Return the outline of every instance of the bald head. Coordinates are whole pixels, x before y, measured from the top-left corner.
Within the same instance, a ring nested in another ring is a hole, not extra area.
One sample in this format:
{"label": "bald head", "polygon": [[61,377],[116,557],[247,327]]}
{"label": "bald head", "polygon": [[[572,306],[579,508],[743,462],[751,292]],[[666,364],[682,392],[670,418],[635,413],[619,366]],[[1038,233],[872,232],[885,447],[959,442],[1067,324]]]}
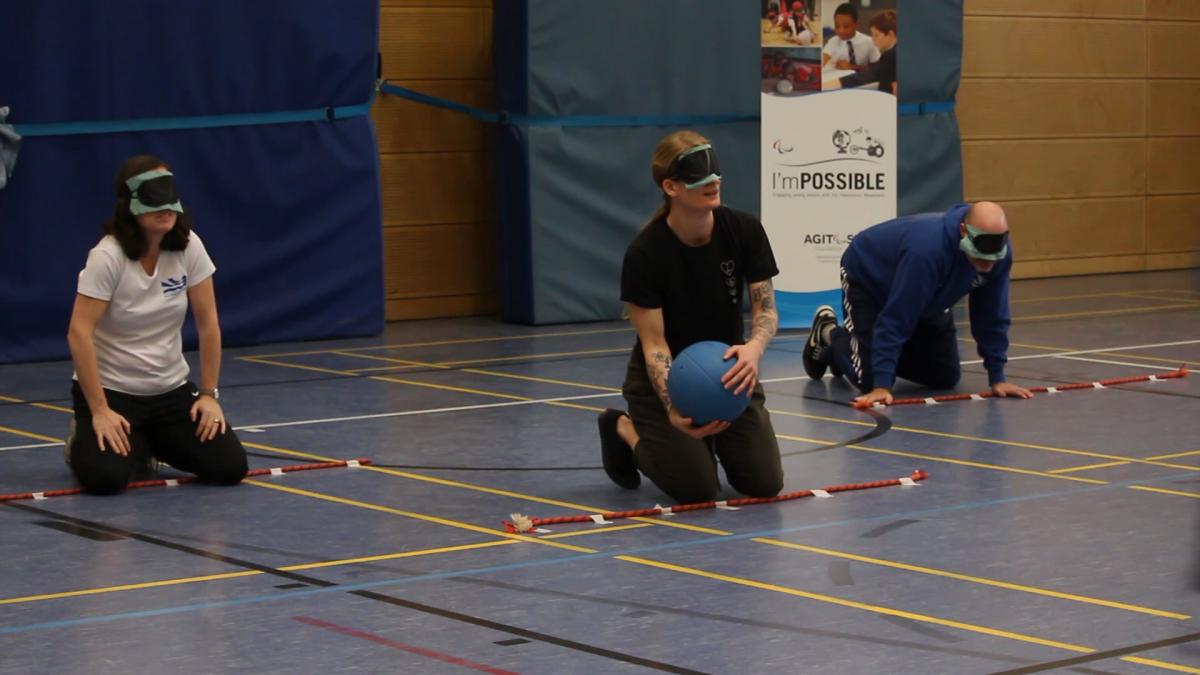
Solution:
{"label": "bald head", "polygon": [[1002,234],[1008,232],[1008,226],[1004,210],[994,202],[982,201],[971,206],[966,215],[965,222],[986,234]]}

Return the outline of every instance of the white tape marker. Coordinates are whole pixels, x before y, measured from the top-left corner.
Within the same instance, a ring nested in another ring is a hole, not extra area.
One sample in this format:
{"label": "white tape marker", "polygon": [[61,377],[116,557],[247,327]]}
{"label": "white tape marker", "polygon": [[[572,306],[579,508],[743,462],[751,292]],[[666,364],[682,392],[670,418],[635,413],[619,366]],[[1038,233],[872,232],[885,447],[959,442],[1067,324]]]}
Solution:
{"label": "white tape marker", "polygon": [[166,487],[176,487],[179,485],[179,481],[176,479],[166,479],[164,482]]}
{"label": "white tape marker", "polygon": [[671,507],[664,507],[660,505],[656,504],[654,508],[659,511],[660,516],[674,516],[674,514]]}
{"label": "white tape marker", "polygon": [[47,498],[43,492],[36,492],[31,494],[34,500],[46,500]]}
{"label": "white tape marker", "polygon": [[727,501],[723,500],[721,501],[715,502],[715,508],[719,510],[723,510],[732,511],[740,510],[740,507],[732,506],[728,505]]}
{"label": "white tape marker", "polygon": [[1050,394],[1055,394],[1059,393],[1059,390],[1055,387],[1051,386],[1047,386],[1047,393]]}
{"label": "white tape marker", "polygon": [[598,525],[612,524],[611,521],[605,520],[602,514],[594,514],[590,516],[590,517],[593,522]]}
{"label": "white tape marker", "polygon": [[275,476],[280,476],[284,475],[283,469],[278,467],[274,467],[270,469],[270,475]]}
{"label": "white tape marker", "polygon": [[1149,375],[1148,380],[1152,382],[1157,382],[1161,380],[1155,375]]}
{"label": "white tape marker", "polygon": [[926,405],[936,405],[939,403],[935,399],[931,397],[928,397],[924,399],[925,406]]}
{"label": "white tape marker", "polygon": [[812,489],[810,491],[814,497],[823,498],[830,498],[833,496],[825,490],[821,489]]}
{"label": "white tape marker", "polygon": [[902,477],[898,479],[902,486],[913,487],[919,485],[910,477]]}
{"label": "white tape marker", "polygon": [[363,465],[357,460],[349,460],[345,463],[347,468],[359,468]]}
{"label": "white tape marker", "polygon": [[1098,389],[1104,389],[1106,388],[1102,383],[1098,382],[1093,382],[1092,384],[1093,388]]}
{"label": "white tape marker", "polygon": [[971,394],[970,399],[976,401],[981,401],[986,399],[982,396],[978,394]]}

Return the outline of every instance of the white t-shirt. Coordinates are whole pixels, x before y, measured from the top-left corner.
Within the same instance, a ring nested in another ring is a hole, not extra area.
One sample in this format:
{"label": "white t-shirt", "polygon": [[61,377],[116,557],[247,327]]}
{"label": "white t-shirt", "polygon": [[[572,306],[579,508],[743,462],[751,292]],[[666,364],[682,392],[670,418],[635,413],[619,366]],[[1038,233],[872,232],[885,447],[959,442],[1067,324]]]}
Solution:
{"label": "white t-shirt", "polygon": [[161,251],[153,274],[147,274],[139,261],[128,259],[114,236],[106,235],[89,253],[85,267],[79,274],[77,292],[81,295],[110,302],[93,333],[101,387],[135,395],[154,395],[167,392],[183,384],[187,379],[189,368],[182,352],[181,328],[188,308],[187,289],[210,277],[216,269],[198,235],[193,231],[184,251]]}
{"label": "white t-shirt", "polygon": [[[870,37],[860,32],[856,32],[849,42],[853,43],[855,56],[854,63],[859,66],[877,62],[881,56],[879,49]],[[830,67],[840,60],[850,61],[847,41],[835,35],[828,40],[822,52],[830,56]]]}

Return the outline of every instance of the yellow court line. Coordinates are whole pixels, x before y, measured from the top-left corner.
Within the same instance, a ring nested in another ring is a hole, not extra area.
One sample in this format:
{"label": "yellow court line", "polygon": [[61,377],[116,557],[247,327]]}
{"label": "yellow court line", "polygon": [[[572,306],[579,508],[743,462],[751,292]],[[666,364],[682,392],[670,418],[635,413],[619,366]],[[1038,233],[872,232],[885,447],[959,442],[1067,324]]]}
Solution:
{"label": "yellow court line", "polygon": [[1196,492],[1181,491],[1147,486],[1131,485],[1130,489],[1153,492],[1178,496],[1182,496],[1196,498],[1200,498],[1200,493]]}
{"label": "yellow court line", "polygon": [[530,355],[523,355],[504,357],[481,358],[439,362],[440,366],[452,367],[471,364],[543,359],[544,358],[554,358],[568,356],[580,356],[601,354],[628,353],[631,349],[630,345],[625,347],[574,351],[570,352],[553,352]]}
{"label": "yellow court line", "polygon": [[1170,459],[1187,456],[1192,456],[1200,454],[1200,450],[1195,450],[1191,451],[1187,451],[1149,457],[1148,459],[1155,460]]}
{"label": "yellow court line", "polygon": [[463,369],[461,372],[536,382],[582,388],[616,393],[620,393],[622,389],[613,387],[546,378],[478,369]]}
{"label": "yellow court line", "polygon": [[1193,361],[1182,359],[1177,359],[1119,352],[1096,352],[1095,354],[1099,356],[1115,356],[1125,358],[1133,358],[1173,364],[1177,366],[1184,364],[1189,365],[1200,365],[1200,361]]}
{"label": "yellow court line", "polygon": [[18,398],[0,395],[0,401],[14,403],[20,403],[35,407],[62,412],[74,412],[72,408],[65,407],[41,402],[32,402]]}
{"label": "yellow court line", "polygon": [[[12,604],[109,593],[261,575],[267,573],[259,569],[138,583],[0,599],[0,605]],[[485,542],[344,559],[295,564],[276,568],[282,571],[297,571],[382,561],[403,558],[423,556],[517,544],[516,540],[504,539]],[[649,527],[649,524],[639,523],[601,528],[543,535],[543,537],[552,539],[610,533],[617,531]]]}
{"label": "yellow court line", "polygon": [[258,570],[247,570],[242,571],[200,576],[104,587],[0,599],[0,605],[16,604],[21,603],[108,593],[176,585],[259,575],[264,573]]}
{"label": "yellow court line", "polygon": [[1123,460],[1116,462],[1108,462],[1079,466],[1069,467],[1049,470],[1049,473],[1058,474],[1089,470],[1127,465],[1131,463]]}
{"label": "yellow court line", "polygon": [[[510,491],[388,468],[365,465],[361,469],[420,481],[450,487],[485,493],[575,510],[590,514],[610,512],[612,509],[601,508]],[[733,532],[674,522],[659,518],[639,518],[631,519],[645,523],[717,535],[729,535]],[[331,457],[243,441],[243,445],[294,456],[322,461],[343,461]]]}
{"label": "yellow court line", "polygon": [[[620,393],[619,388],[581,383],[562,380],[471,368],[463,368],[460,372],[527,381],[614,392]],[[421,367],[437,369],[452,369],[454,365],[476,362],[483,362],[502,361],[507,359],[502,358],[438,363],[414,361],[369,355],[348,354],[343,352],[334,352],[341,355],[398,363],[394,368]],[[392,369],[391,366],[384,368],[357,368],[349,371],[358,374]],[[554,355],[539,355],[535,357],[512,357],[521,359],[540,358]],[[576,352],[567,354],[572,355],[586,354],[590,352]],[[620,351],[628,351],[623,347]]]}
{"label": "yellow court line", "polygon": [[1176,297],[1169,297],[1149,295],[1149,294],[1156,291],[1139,291],[1137,292],[1127,292],[1117,293],[1118,296],[1136,299],[1147,299],[1173,302],[1177,302],[1182,299]]}
{"label": "yellow court line", "polygon": [[423,521],[514,540],[584,553],[596,553],[596,550],[578,546],[549,541],[541,538],[512,533],[454,520],[345,498],[247,478],[243,483],[355,507],[397,515]]}
{"label": "yellow court line", "polygon": [[877,565],[986,585],[1023,592],[1157,616],[1182,620],[1191,619],[1190,615],[1074,594],[968,575],[954,572],[854,554],[767,538],[752,538],[755,542]]}
{"label": "yellow court line", "polygon": [[236,357],[241,360],[262,364],[290,368],[340,375],[347,376],[354,376],[352,372],[319,367],[272,360],[264,357],[250,356]]}
{"label": "yellow court line", "polygon": [[692,568],[634,556],[618,555],[615,559],[757,589],[770,591],[860,610],[953,628],[961,630],[1083,653],[1091,653],[1098,651],[1093,648],[953,620],[830,596],[779,585]]}
{"label": "yellow court line", "polygon": [[[1200,467],[1191,465],[1177,464],[1133,457],[1103,453],[1009,440],[989,438],[892,425],[891,430],[930,436],[998,445],[1040,450],[1121,462],[1127,462],[1197,471]],[[771,414],[800,417],[864,426],[875,426],[871,423],[800,413],[771,410]]]}
{"label": "yellow court line", "polygon": [[[340,351],[364,351],[421,347],[469,344],[479,344],[495,342],[538,339],[542,338],[555,337],[607,334],[634,331],[630,326],[625,328],[554,332],[526,335],[502,336],[479,338],[471,338],[443,340],[349,348],[339,348]],[[241,359],[248,359],[264,357],[281,357],[326,354],[334,350],[326,349],[312,350],[242,356],[234,357]]]}
{"label": "yellow court line", "polygon": [[37,402],[39,403],[29,403],[31,406],[60,412],[73,413],[74,411],[72,408],[50,404]]}
{"label": "yellow court line", "polygon": [[530,397],[493,392],[462,387],[403,379],[386,376],[370,376],[369,379],[381,381],[444,390],[515,400],[526,401],[532,401],[536,399]]}
{"label": "yellow court line", "polygon": [[[1010,299],[1008,303],[1015,304],[1054,301],[1082,299],[1088,298],[1107,297],[1118,296],[1126,294],[1126,291],[1108,292],[1074,295],[1053,296],[1033,298]],[[1153,289],[1146,292],[1159,292],[1171,289]],[[1179,298],[1170,298],[1176,302]]]}
{"label": "yellow court line", "polygon": [[[1048,472],[975,462],[945,457],[862,446],[854,444],[850,444],[843,447],[870,452],[920,459],[930,461],[1029,475],[1095,484],[1108,484],[1107,481],[1052,474]],[[777,438],[820,445],[827,444],[827,441],[797,436],[781,434],[777,434]]]}
{"label": "yellow court line", "polygon": [[24,437],[50,442],[55,442],[62,443],[64,439],[51,437],[31,432],[19,430],[4,426],[0,426],[0,432],[4,432]]}
{"label": "yellow court line", "polygon": [[[1186,308],[1200,308],[1200,302],[1189,302],[1187,303],[1164,305],[1140,308],[1135,308],[1108,310],[1097,310],[1074,312],[1047,314],[1013,317],[1011,322],[1016,323],[1031,321],[1098,316],[1121,315],[1135,313],[1144,313]],[[969,326],[969,321],[957,321],[955,326]]]}
{"label": "yellow court line", "polygon": [[1195,674],[1200,674],[1200,668],[1199,668],[1152,659],[1134,656],[1126,656],[1121,659],[1130,662],[1179,672]]}

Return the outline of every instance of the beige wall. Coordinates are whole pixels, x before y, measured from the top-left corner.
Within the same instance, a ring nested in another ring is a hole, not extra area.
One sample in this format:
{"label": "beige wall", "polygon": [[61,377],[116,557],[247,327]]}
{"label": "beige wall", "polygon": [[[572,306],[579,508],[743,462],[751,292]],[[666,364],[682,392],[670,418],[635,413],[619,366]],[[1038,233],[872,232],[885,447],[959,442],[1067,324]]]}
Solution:
{"label": "beige wall", "polygon": [[[389,320],[485,314],[497,311],[497,242],[495,221],[492,128],[467,116],[385,95],[379,97],[373,111],[379,141],[383,207],[386,315]],[[424,93],[488,109],[494,108],[492,73],[492,0],[381,0],[380,41],[385,79]]]}
{"label": "beige wall", "polygon": [[[1001,200],[1009,210],[1018,260],[1015,275],[1029,277],[1200,266],[1200,0],[965,0],[963,74],[957,105],[962,133],[966,198]],[[381,147],[387,316],[390,320],[492,313],[498,305],[492,128],[461,115],[383,95],[373,111]],[[381,0],[381,44],[386,78],[419,91],[489,109],[494,107],[491,50],[492,0]]]}
{"label": "beige wall", "polygon": [[1200,266],[1200,70],[1200,0],[965,0],[963,72],[958,98],[958,113],[963,141],[964,187],[967,200],[992,199],[1007,205],[1014,236],[1016,277],[1033,277]]}

